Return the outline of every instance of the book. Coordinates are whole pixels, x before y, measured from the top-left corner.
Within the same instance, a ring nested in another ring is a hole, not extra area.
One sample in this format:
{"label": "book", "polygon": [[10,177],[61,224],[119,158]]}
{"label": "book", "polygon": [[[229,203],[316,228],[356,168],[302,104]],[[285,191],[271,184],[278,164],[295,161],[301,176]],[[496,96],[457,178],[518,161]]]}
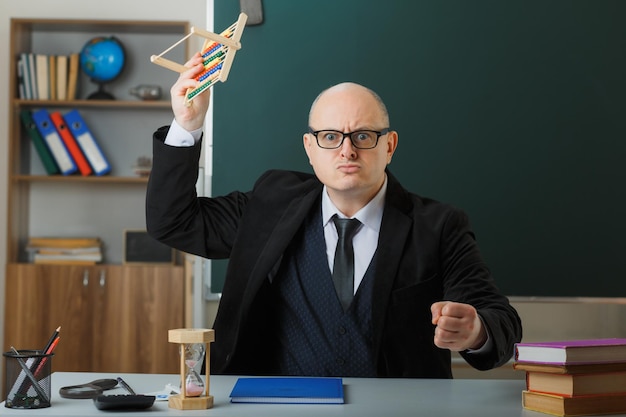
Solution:
{"label": "book", "polygon": [[69,100],[73,100],[77,98],[78,79],[79,69],[79,53],[74,53],[69,56],[69,64],[67,84],[67,91],[66,98]]}
{"label": "book", "polygon": [[237,381],[230,394],[231,402],[236,403],[281,403],[304,404],[344,404],[343,382],[341,378],[293,377],[240,377]]}
{"label": "book", "polygon": [[60,171],[64,175],[74,174],[77,170],[77,167],[50,118],[49,112],[45,109],[41,109],[32,113],[32,117],[40,133],[52,154]]}
{"label": "book", "polygon": [[21,62],[22,70],[22,74],[24,89],[24,98],[29,100],[33,98],[31,90],[30,71],[28,53],[21,53],[19,61]]}
{"label": "book", "polygon": [[53,263],[69,263],[71,262],[83,264],[94,264],[102,261],[102,253],[96,253],[70,254],[47,254],[35,253],[33,256],[33,262],[38,264]]}
{"label": "book", "polygon": [[37,77],[35,57],[35,53],[27,53],[28,69],[28,76],[30,83],[30,88],[32,99],[38,99]]}
{"label": "book", "polygon": [[66,248],[60,247],[27,247],[26,250],[28,251],[32,251],[35,253],[45,255],[72,255],[91,254],[100,253],[101,251],[100,246],[95,246],[91,247]]}
{"label": "book", "polygon": [[56,70],[57,72],[56,56],[51,54],[48,58],[49,62],[48,61],[48,66],[49,74],[48,72],[49,90],[49,98],[52,100],[57,100],[57,85],[56,81],[57,79]]}
{"label": "book", "polygon": [[77,248],[100,247],[101,243],[100,239],[96,237],[30,237],[27,244],[27,248],[67,248],[72,249]]}
{"label": "book", "polygon": [[17,61],[17,68],[18,90],[18,98],[21,99],[26,99],[26,94],[24,80],[24,63],[21,57],[22,56],[20,56]]}
{"label": "book", "polygon": [[108,161],[90,130],[86,124],[78,110],[73,109],[63,116],[69,129],[78,143],[85,156],[92,168],[94,174],[99,176],[109,173],[111,169],[110,165]]}
{"label": "book", "polygon": [[512,365],[515,370],[531,372],[543,372],[561,374],[595,373],[606,372],[626,371],[626,362],[614,362],[591,364],[551,364],[533,363],[517,362]]}
{"label": "book", "polygon": [[622,394],[626,395],[626,372],[620,372],[591,373],[569,374],[561,374],[537,372],[527,372],[526,377],[526,390],[570,397],[575,396],[604,394]]}
{"label": "book", "polygon": [[49,91],[49,79],[48,60],[48,56],[43,54],[36,54],[35,57],[37,88],[38,93],[37,94],[39,100],[47,100],[50,98]]}
{"label": "book", "polygon": [[522,396],[522,404],[525,409],[546,413],[559,416],[570,416],[589,415],[619,413],[626,413],[626,395],[595,395],[572,397],[567,397],[524,390]]}
{"label": "book", "polygon": [[33,119],[30,111],[26,109],[22,109],[20,112],[20,117],[26,131],[31,139],[32,143],[42,162],[46,171],[50,175],[59,174],[59,169],[50,150],[49,149],[39,131]]}
{"label": "book", "polygon": [[64,259],[33,259],[33,263],[37,264],[56,265],[96,265],[99,261],[70,258]]}
{"label": "book", "polygon": [[62,101],[67,99],[67,92],[68,70],[68,56],[62,55],[58,55],[56,62],[57,67],[56,74],[56,81],[57,99]]}
{"label": "book", "polygon": [[616,362],[626,362],[626,339],[622,338],[608,338],[606,339],[591,339],[560,341],[525,343],[517,343],[515,346],[515,362],[528,362],[552,364],[582,364]]}
{"label": "book", "polygon": [[91,174],[92,170],[86,158],[74,137],[67,127],[65,120],[60,112],[55,111],[55,112],[50,113],[50,117],[57,130],[78,168],[78,169],[83,176],[87,176]]}

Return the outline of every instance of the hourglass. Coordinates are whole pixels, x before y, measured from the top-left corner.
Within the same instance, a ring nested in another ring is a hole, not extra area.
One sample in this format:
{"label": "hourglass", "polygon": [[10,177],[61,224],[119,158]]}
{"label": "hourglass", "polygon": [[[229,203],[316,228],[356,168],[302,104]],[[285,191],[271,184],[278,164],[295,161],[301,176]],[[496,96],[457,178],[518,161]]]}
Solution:
{"label": "hourglass", "polygon": [[[181,393],[176,395],[170,396],[168,402],[168,407],[185,410],[195,410],[212,408],[213,404],[213,396],[209,395],[210,365],[210,354],[209,343],[214,341],[214,331],[211,329],[173,329],[168,331],[168,341],[171,343],[180,343],[180,365]],[[199,371],[206,353],[206,382],[203,382]]]}

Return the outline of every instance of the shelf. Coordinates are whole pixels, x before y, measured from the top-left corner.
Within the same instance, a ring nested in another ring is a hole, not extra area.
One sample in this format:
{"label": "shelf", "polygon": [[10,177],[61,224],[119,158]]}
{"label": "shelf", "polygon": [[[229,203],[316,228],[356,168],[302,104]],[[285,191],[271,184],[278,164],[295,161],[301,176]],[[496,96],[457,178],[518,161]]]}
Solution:
{"label": "shelf", "polygon": [[161,268],[168,268],[181,270],[185,269],[183,265],[176,264],[154,263],[147,263],[137,264],[118,262],[100,262],[93,264],[78,264],[69,262],[63,263],[62,262],[56,263],[45,263],[23,262],[10,262],[6,264],[10,267],[38,266],[43,267],[57,267],[68,266],[80,268],[82,267],[89,268],[121,267],[140,268],[144,267]]}
{"label": "shelf", "polygon": [[153,101],[143,101],[139,100],[135,101],[123,100],[44,100],[34,100],[14,99],[13,104],[18,107],[55,107],[72,108],[76,107],[85,108],[106,108],[119,109],[123,108],[144,109],[169,109],[172,104],[168,101],[163,100]]}
{"label": "shelf", "polygon": [[22,31],[35,32],[35,31],[46,32],[66,32],[68,31],[89,33],[98,30],[104,30],[130,34],[153,33],[158,30],[161,33],[177,35],[187,30],[188,22],[184,21],[164,21],[124,20],[77,19],[24,18],[14,18],[12,20],[14,25],[19,26]]}
{"label": "shelf", "polygon": [[109,176],[91,176],[69,175],[65,176],[61,175],[12,175],[10,180],[18,182],[84,182],[108,184],[147,184],[148,180],[148,177],[131,177]]}

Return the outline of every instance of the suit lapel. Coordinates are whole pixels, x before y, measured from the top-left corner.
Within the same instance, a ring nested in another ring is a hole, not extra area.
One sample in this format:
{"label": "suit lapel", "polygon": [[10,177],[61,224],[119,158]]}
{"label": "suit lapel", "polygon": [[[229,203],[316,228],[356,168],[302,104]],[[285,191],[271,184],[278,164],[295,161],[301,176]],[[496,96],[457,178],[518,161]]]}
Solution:
{"label": "suit lapel", "polygon": [[316,188],[299,198],[293,199],[276,222],[269,235],[260,248],[258,256],[250,274],[252,283],[254,288],[248,288],[247,296],[254,297],[257,290],[263,281],[270,274],[275,273],[282,259],[283,254],[295,235],[314,204],[320,196],[320,192],[321,188]]}
{"label": "suit lapel", "polygon": [[396,277],[400,261],[402,257],[406,239],[413,225],[413,218],[409,215],[412,206],[408,194],[388,171],[388,186],[383,216],[376,255],[377,259],[373,290],[375,295],[372,300],[372,320],[374,344],[374,357],[377,357],[381,342],[387,308]]}

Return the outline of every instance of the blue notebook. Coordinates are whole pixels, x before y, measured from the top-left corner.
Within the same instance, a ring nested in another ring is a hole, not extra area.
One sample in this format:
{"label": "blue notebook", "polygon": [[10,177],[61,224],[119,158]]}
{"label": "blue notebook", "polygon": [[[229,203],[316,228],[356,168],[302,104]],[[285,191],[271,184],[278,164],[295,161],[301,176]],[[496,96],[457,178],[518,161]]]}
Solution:
{"label": "blue notebook", "polygon": [[342,378],[293,377],[241,377],[237,381],[230,395],[232,403],[280,403],[303,404],[344,404],[344,398]]}

